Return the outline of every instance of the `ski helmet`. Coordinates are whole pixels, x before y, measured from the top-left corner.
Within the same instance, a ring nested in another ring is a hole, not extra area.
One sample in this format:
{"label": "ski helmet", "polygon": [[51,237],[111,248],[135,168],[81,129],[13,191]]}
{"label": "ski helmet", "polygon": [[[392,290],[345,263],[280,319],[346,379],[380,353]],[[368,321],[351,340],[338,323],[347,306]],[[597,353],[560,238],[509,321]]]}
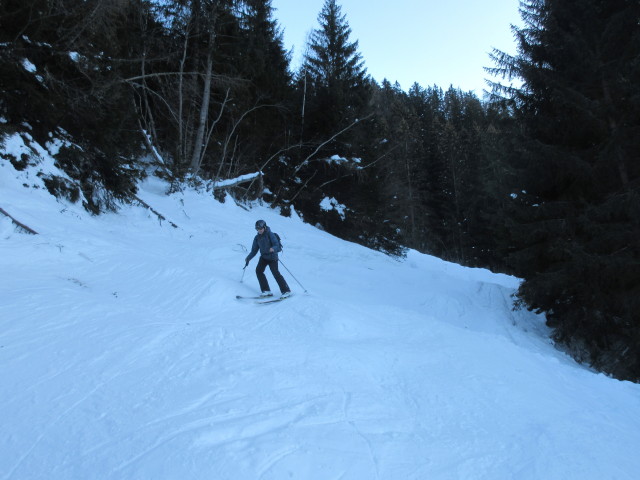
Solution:
{"label": "ski helmet", "polygon": [[256,230],[264,228],[267,226],[265,221],[263,220],[258,220],[255,225]]}

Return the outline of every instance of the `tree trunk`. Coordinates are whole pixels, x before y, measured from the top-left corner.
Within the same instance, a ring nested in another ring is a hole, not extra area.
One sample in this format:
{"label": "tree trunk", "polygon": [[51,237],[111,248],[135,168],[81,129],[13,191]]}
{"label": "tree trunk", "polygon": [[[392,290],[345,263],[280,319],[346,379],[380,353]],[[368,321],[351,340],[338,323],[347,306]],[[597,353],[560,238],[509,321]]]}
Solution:
{"label": "tree trunk", "polygon": [[187,56],[187,49],[188,45],[189,31],[185,32],[185,38],[182,58],[180,62],[180,71],[178,89],[178,113],[177,117],[178,127],[178,149],[180,157],[180,164],[186,160],[187,148],[185,142],[186,137],[183,117],[184,99],[184,68]]}
{"label": "tree trunk", "polygon": [[[624,190],[628,190],[629,178],[623,155],[621,154],[619,145],[616,145],[615,150],[615,156],[621,184]],[[605,80],[603,78],[602,83],[603,92],[605,100],[610,107],[613,103],[609,88]],[[617,122],[611,115],[607,115],[610,131],[610,136],[614,136],[618,128]]]}
{"label": "tree trunk", "polygon": [[[209,108],[211,89],[211,85],[213,65],[212,51],[213,41],[210,41],[207,57],[205,77],[202,100],[197,131],[190,166],[190,171],[193,175],[197,174],[200,168],[202,160],[201,154],[204,146],[204,139]],[[210,39],[213,40],[213,34]]]}

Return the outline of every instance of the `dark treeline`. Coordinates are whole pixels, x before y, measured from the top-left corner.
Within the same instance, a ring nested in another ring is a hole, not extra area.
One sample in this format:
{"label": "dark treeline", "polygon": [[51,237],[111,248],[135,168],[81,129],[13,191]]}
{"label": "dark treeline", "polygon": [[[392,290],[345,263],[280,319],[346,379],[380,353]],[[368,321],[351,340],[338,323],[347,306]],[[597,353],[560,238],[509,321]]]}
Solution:
{"label": "dark treeline", "polygon": [[[486,267],[522,277],[518,302],[546,314],[557,341],[579,359],[619,378],[640,380],[640,268],[639,132],[640,114],[640,41],[637,0],[526,0],[520,4],[525,27],[514,30],[519,48],[515,56],[494,52],[495,73],[519,79],[521,87],[494,86],[492,97],[483,100],[459,89],[415,84],[407,91],[369,76],[346,17],[335,0],[326,0],[298,71],[293,71],[270,0],[3,0],[0,6],[0,134],[23,132],[42,144],[55,138],[61,146],[55,160],[73,181],[59,177],[44,178],[51,193],[81,202],[95,214],[135,198],[135,184],[152,166],[176,188],[185,182],[198,182],[223,201],[228,193],[238,203],[263,199],[287,212],[293,207],[305,220],[344,238],[399,256],[409,247],[469,266]],[[216,188],[215,180],[242,179],[232,187]],[[24,168],[30,159],[6,158],[17,168]]]}

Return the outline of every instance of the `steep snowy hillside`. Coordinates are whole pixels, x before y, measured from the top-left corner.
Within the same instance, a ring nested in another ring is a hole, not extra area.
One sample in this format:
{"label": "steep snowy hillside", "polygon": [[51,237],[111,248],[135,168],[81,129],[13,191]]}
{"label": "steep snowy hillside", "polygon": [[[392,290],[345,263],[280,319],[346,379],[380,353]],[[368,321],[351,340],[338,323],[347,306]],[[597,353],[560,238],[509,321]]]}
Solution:
{"label": "steep snowy hillside", "polygon": [[[39,233],[33,236],[20,231],[8,217],[0,216],[0,479],[201,480],[332,479],[635,479],[640,469],[640,386],[590,372],[553,348],[543,318],[526,311],[511,311],[510,296],[519,284],[514,278],[459,266],[413,252],[399,261],[328,235],[295,217],[285,218],[258,204],[249,210],[190,190],[168,196],[165,184],[152,177],[141,185],[140,198],[166,219],[142,207],[124,207],[119,213],[91,216],[78,205],[57,201],[43,188],[35,167],[18,173],[9,162],[0,159],[0,208]],[[242,278],[244,262],[259,217],[281,236],[286,249],[281,259],[294,276],[281,268],[295,296],[270,306],[235,300],[235,296],[256,294],[255,258]],[[7,152],[25,148],[16,137],[5,144]],[[54,164],[44,153],[40,169],[51,170]]]}

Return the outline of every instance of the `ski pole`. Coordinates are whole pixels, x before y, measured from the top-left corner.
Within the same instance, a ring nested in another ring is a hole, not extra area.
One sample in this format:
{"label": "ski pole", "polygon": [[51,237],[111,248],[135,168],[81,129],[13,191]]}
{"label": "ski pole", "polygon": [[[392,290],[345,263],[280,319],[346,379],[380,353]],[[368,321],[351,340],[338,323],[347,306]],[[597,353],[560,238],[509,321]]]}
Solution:
{"label": "ski pole", "polygon": [[282,265],[297,283],[303,288],[304,292],[304,293],[308,293],[306,289],[296,278],[286,266],[280,259],[279,260]]}
{"label": "ski pole", "polygon": [[247,265],[245,265],[245,267],[243,269],[242,276],[240,282],[241,283],[243,283],[243,280],[245,272]]}

